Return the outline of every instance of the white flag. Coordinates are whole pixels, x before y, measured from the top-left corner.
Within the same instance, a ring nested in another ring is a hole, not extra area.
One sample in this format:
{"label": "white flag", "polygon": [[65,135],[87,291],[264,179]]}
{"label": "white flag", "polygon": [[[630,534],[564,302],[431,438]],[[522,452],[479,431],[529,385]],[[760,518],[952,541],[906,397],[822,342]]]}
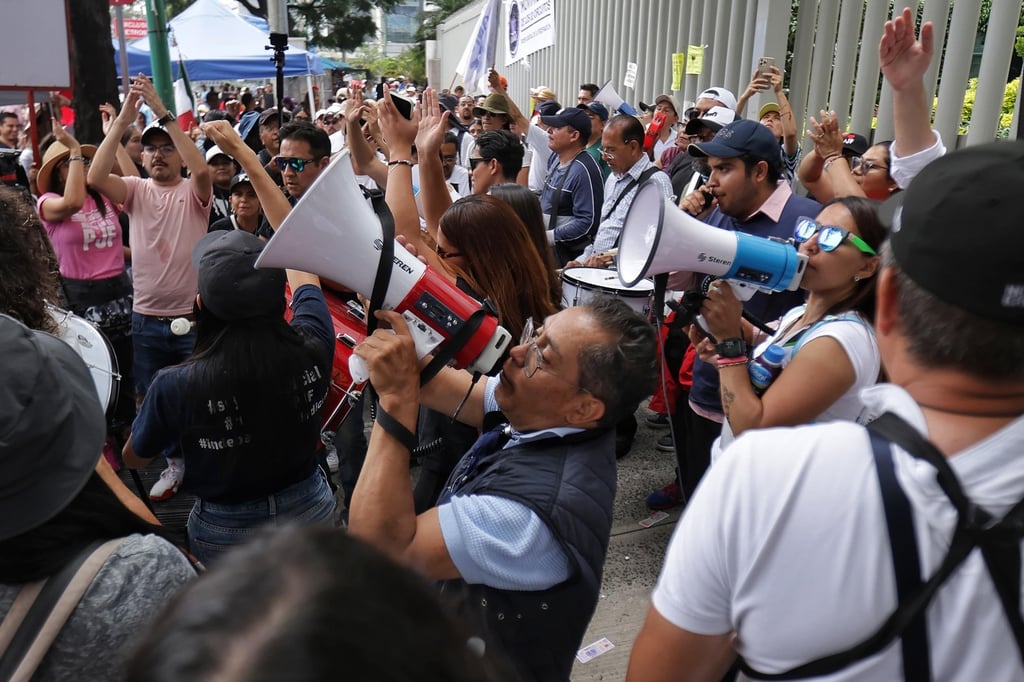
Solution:
{"label": "white flag", "polygon": [[455,71],[463,76],[466,89],[473,94],[490,92],[487,77],[488,71],[494,64],[495,60],[500,17],[499,12],[500,0],[487,0],[469,41]]}

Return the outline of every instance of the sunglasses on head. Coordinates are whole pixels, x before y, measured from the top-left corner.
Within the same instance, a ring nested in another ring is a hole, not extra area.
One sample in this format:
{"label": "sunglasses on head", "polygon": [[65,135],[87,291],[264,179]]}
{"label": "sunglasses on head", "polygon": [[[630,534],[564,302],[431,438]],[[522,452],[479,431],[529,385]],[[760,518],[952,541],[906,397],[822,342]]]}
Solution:
{"label": "sunglasses on head", "polygon": [[279,170],[283,172],[286,168],[291,167],[296,173],[302,173],[308,165],[315,163],[317,159],[304,159],[296,157],[283,157],[279,156],[275,158],[275,163]]}
{"label": "sunglasses on head", "polygon": [[804,243],[816,234],[818,235],[818,245],[823,251],[831,252],[847,240],[864,254],[875,256],[877,252],[861,238],[857,235],[837,226],[823,225],[808,217],[799,217],[794,230],[794,240],[798,243]]}

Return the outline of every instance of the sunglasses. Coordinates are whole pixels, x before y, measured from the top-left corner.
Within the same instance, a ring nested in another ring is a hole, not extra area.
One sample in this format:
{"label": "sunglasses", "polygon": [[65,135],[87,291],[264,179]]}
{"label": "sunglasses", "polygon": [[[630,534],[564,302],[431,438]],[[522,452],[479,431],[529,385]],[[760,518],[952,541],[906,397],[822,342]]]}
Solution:
{"label": "sunglasses", "polygon": [[463,255],[458,252],[453,252],[447,251],[438,245],[435,245],[435,252],[442,260],[446,260],[450,258],[459,257]]}
{"label": "sunglasses", "polygon": [[799,217],[794,230],[794,240],[798,243],[804,243],[818,233],[818,245],[825,252],[832,252],[846,240],[863,253],[874,257],[878,253],[861,238],[847,230],[836,226],[822,225],[808,217]]}
{"label": "sunglasses", "polygon": [[276,167],[282,172],[284,172],[286,168],[291,167],[296,173],[302,173],[308,165],[315,163],[318,159],[304,159],[296,157],[283,157],[279,156],[274,159]]}
{"label": "sunglasses", "polygon": [[470,167],[471,172],[475,170],[478,164],[487,162],[490,160],[481,157],[475,158],[470,157],[468,160]]}

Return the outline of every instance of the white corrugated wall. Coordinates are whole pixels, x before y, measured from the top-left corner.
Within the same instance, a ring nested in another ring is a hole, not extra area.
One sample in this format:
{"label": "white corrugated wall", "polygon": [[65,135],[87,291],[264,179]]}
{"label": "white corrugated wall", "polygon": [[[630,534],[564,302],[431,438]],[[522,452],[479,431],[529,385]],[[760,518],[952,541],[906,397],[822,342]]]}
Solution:
{"label": "white corrugated wall", "polygon": [[[703,74],[684,76],[681,90],[673,93],[680,102],[692,101],[700,91],[715,84],[727,87],[738,96],[746,86],[760,55],[772,56],[782,65],[788,40],[792,0],[555,0],[556,43],[506,68],[504,48],[500,39],[496,67],[508,77],[510,94],[523,109],[528,111],[530,87],[545,85],[555,90],[563,104],[574,104],[579,83],[611,81],[625,100],[650,102],[671,87],[671,53],[686,52],[687,45],[706,45]],[[791,73],[785,77],[794,111],[815,114],[820,108],[835,108],[852,129],[865,134],[876,120],[876,140],[892,137],[891,92],[880,87],[877,47],[888,11],[888,0],[805,0],[799,7]],[[956,138],[974,45],[981,0],[958,0],[951,10],[950,3],[928,0],[916,4],[936,26],[936,45],[940,55],[925,81],[929,93],[938,97],[936,127],[948,144]],[[1012,54],[1014,33],[1023,0],[992,0],[988,34],[981,60],[981,75],[967,142],[974,145],[994,138],[1003,96],[1003,82]],[[437,37],[442,88],[448,87],[484,2],[478,2],[460,11],[443,24]],[[636,87],[628,90],[620,87],[629,61],[639,63]],[[748,107],[748,116],[760,104],[755,98]],[[1017,112],[1010,130],[1016,130]]]}

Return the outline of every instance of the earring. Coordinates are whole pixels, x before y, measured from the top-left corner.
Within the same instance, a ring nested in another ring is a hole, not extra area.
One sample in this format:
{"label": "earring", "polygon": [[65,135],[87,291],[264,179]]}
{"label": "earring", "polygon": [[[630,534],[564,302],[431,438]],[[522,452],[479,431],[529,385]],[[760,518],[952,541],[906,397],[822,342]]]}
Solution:
{"label": "earring", "polygon": [[855,282],[859,282],[861,280],[860,276],[856,275],[853,278],[854,283]]}

